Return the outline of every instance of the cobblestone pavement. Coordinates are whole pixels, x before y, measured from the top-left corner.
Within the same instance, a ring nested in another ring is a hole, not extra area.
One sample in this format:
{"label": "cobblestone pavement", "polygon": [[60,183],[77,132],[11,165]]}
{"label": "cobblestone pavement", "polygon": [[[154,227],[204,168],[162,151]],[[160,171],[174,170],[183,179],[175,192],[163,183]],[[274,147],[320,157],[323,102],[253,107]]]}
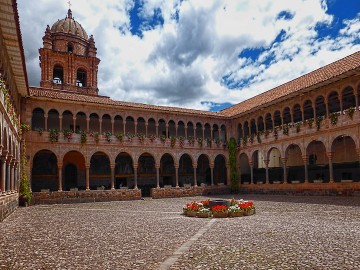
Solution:
{"label": "cobblestone pavement", "polygon": [[[254,200],[257,208],[256,216],[222,219],[211,219],[189,218],[181,215],[182,205],[194,199],[200,200],[206,197],[166,199],[137,201],[41,206],[20,208],[0,225],[0,269],[195,269],[356,269],[360,269],[360,198],[330,197],[308,197],[252,195],[234,197]],[[215,198],[233,198],[229,195]]]}

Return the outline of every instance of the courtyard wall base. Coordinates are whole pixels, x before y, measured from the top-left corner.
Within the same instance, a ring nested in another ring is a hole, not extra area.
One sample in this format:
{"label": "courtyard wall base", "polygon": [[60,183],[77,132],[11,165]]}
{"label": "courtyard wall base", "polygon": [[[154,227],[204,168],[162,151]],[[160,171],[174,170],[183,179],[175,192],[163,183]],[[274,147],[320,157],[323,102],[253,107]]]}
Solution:
{"label": "courtyard wall base", "polygon": [[240,190],[239,188],[241,194],[262,194],[285,195],[291,195],[330,196],[356,196],[360,197],[360,182],[353,182],[351,183],[313,183],[291,184],[254,184],[240,185]]}
{"label": "courtyard wall base", "polygon": [[194,187],[183,187],[161,188],[152,188],[151,191],[151,196],[153,199],[166,198],[184,197],[195,196],[206,196],[213,195],[228,194],[232,191],[231,190],[229,186],[198,186]]}
{"label": "courtyard wall base", "polygon": [[100,190],[78,191],[71,191],[49,192],[33,192],[32,194],[33,198],[32,199],[31,204],[59,204],[80,203],[99,202],[116,201],[133,200],[137,200],[141,199],[141,189],[122,189],[120,190]]}
{"label": "courtyard wall base", "polygon": [[15,194],[4,195],[0,195],[0,222],[2,221],[12,213],[15,211],[18,206],[18,197],[19,197],[18,193],[13,193]]}

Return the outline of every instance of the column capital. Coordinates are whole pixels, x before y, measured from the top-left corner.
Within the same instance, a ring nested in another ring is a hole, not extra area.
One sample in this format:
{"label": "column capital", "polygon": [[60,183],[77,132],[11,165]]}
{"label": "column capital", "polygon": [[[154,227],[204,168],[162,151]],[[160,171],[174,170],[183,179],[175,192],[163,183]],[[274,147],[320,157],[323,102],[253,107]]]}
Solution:
{"label": "column capital", "polygon": [[174,167],[177,169],[179,169],[179,164],[174,164]]}
{"label": "column capital", "polygon": [[196,163],[198,162],[193,162],[195,163],[192,163],[193,168],[196,169],[198,164]]}
{"label": "column capital", "polygon": [[253,161],[249,161],[249,166],[252,167],[253,165]]}
{"label": "column capital", "polygon": [[155,164],[155,168],[158,169],[160,169],[161,165],[159,164]]}
{"label": "column capital", "polygon": [[209,166],[212,170],[214,167],[214,163],[210,163]]}
{"label": "column capital", "polygon": [[286,163],[288,159],[289,158],[281,157],[282,162],[286,164]]}
{"label": "column capital", "polygon": [[90,165],[87,165],[86,163],[85,167],[86,169],[90,169]]}
{"label": "column capital", "polygon": [[113,169],[115,169],[116,165],[114,164],[110,164],[110,168]]}
{"label": "column capital", "polygon": [[136,163],[134,163],[133,166],[134,169],[137,169],[138,168],[138,164]]}
{"label": "column capital", "polygon": [[[59,170],[60,169],[63,167],[63,163],[60,163],[60,161],[57,165]],[[85,167],[86,167],[86,166],[85,165]]]}
{"label": "column capital", "polygon": [[270,160],[266,159],[263,160],[266,166],[267,167],[269,163]]}
{"label": "column capital", "polygon": [[329,160],[332,160],[333,156],[334,153],[332,152],[326,152],[326,154]]}

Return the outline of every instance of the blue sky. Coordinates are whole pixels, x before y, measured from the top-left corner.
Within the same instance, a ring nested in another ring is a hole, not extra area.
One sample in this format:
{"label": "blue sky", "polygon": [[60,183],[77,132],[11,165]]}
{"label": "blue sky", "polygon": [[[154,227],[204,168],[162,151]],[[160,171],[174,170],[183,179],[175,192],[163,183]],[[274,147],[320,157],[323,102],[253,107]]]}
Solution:
{"label": "blue sky", "polygon": [[[93,33],[101,62],[99,69],[99,86],[100,94],[109,96],[113,99],[168,106],[177,106],[197,109],[217,111],[261,93],[336,60],[360,50],[360,0],[293,0],[289,1],[275,0],[189,0],[185,1],[177,0],[102,0],[101,4],[95,0],[73,0],[71,9],[76,20],[81,23],[89,35]],[[20,19],[30,84],[36,86],[40,79],[40,71],[38,65],[38,50],[42,45],[42,37],[47,24],[51,25],[58,19],[64,18],[68,8],[67,1],[47,0],[38,0],[36,5],[26,0],[18,0]]]}

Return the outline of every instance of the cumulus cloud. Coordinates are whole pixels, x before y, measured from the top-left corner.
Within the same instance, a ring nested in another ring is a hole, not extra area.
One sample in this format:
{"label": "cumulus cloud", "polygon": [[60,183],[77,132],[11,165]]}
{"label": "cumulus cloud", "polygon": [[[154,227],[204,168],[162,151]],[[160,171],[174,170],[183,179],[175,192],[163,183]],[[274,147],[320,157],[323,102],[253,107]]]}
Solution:
{"label": "cumulus cloud", "polygon": [[[327,11],[326,2],[322,0],[294,0],[290,1],[272,0],[226,0],[222,1],[212,0],[203,1],[191,0],[186,1],[142,0],[136,12],[136,21],[131,17],[135,7],[134,0],[104,0],[100,2],[95,0],[77,0],[72,3],[73,16],[85,29],[89,35],[93,33],[101,62],[99,69],[99,93],[120,100],[209,110],[213,104],[236,103],[268,90],[312,70],[359,50],[360,14],[343,22],[344,27],[339,31],[337,37],[319,36],[317,25],[326,25],[331,27],[334,19]],[[35,1],[18,0],[20,19],[30,85],[38,85],[40,78],[38,50],[42,45],[42,37],[47,24],[51,25],[58,19],[64,18],[68,8],[65,2],[54,0],[39,0]],[[133,32],[134,27],[138,27],[141,35]],[[252,52],[251,57],[244,52]]]}

